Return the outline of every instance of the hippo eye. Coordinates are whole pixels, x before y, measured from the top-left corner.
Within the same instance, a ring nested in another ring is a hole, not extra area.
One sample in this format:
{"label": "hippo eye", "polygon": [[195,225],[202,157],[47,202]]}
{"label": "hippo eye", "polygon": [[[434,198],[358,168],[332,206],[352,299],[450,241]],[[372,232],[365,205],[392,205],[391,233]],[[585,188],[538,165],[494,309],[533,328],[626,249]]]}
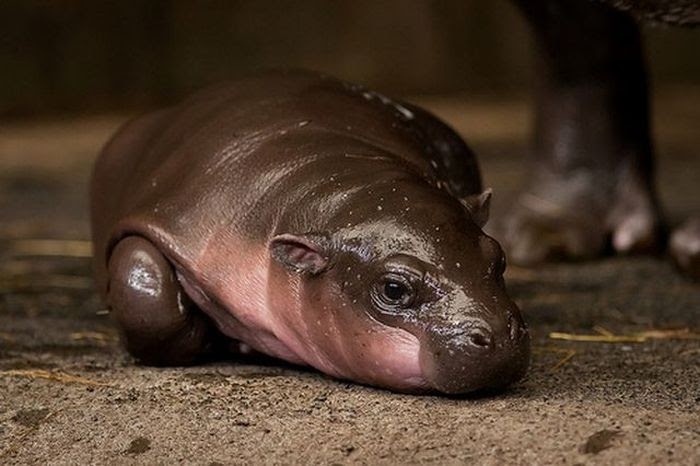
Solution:
{"label": "hippo eye", "polygon": [[384,294],[389,300],[394,301],[400,301],[406,295],[408,290],[406,288],[403,284],[397,282],[389,281],[384,284]]}
{"label": "hippo eye", "polygon": [[374,302],[381,308],[409,307],[412,303],[414,298],[414,291],[409,282],[404,278],[397,275],[391,274],[384,277],[375,287],[373,294]]}

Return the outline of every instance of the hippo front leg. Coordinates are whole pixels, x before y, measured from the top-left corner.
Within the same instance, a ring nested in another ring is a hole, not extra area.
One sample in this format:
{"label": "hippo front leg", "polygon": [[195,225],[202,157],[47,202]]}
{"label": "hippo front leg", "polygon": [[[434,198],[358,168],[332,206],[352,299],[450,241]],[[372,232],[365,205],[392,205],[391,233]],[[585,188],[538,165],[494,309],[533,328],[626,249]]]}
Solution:
{"label": "hippo front leg", "polygon": [[657,248],[660,239],[661,221],[653,186],[653,149],[650,136],[647,79],[638,27],[631,17],[610,7],[586,0],[515,0],[533,27],[540,52],[538,67],[534,155],[526,188],[501,223],[496,233],[513,262],[527,264],[553,259],[588,258],[602,254],[610,245],[618,253],[646,251]]}
{"label": "hippo front leg", "polygon": [[130,354],[144,364],[161,366],[166,365],[185,365],[194,363],[213,354],[221,349],[224,338],[216,329],[213,324],[192,302],[182,289],[171,265],[154,245],[142,237],[131,236],[123,239],[116,245],[108,264],[108,279],[107,304],[119,328],[123,342]]}

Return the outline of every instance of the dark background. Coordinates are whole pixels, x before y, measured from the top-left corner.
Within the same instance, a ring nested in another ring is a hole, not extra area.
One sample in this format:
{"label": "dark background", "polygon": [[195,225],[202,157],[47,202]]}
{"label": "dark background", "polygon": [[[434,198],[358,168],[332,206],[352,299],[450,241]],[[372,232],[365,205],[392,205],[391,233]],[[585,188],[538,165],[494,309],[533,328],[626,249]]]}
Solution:
{"label": "dark background", "polygon": [[[470,95],[509,95],[525,93],[531,79],[531,37],[523,20],[509,1],[463,0],[304,1],[152,0],[1,0],[0,5],[0,118],[29,117],[46,114],[130,109],[163,104],[208,83],[236,77],[263,67],[290,66],[317,69],[350,80],[358,81],[395,95],[466,93]],[[659,88],[700,82],[700,32],[662,26],[646,26],[654,82]]]}

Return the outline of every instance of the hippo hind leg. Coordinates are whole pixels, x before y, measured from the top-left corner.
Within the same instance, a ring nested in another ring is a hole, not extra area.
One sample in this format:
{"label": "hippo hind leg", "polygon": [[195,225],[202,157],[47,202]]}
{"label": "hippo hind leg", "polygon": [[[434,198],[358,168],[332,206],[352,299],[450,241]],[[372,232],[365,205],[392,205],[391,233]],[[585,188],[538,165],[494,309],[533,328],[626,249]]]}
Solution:
{"label": "hippo hind leg", "polygon": [[184,292],[176,277],[172,266],[154,245],[142,237],[130,236],[121,240],[114,249],[108,264],[108,279],[107,304],[120,331],[123,343],[130,354],[143,364],[160,366],[192,364],[212,356],[222,347],[224,338],[216,329],[207,316],[200,311]]}

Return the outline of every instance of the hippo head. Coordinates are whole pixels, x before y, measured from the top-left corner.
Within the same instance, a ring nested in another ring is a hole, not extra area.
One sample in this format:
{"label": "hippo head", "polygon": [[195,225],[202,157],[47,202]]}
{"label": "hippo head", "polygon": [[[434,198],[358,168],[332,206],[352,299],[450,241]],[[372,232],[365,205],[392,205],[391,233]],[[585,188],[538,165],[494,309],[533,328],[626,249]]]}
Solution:
{"label": "hippo head", "polygon": [[[435,391],[455,394],[503,387],[522,378],[529,363],[529,335],[518,308],[506,293],[503,278],[505,259],[499,244],[481,231],[488,209],[488,195],[474,195],[460,201],[436,189],[413,189],[396,182],[373,188],[335,210],[333,214],[337,226],[332,233],[281,234],[271,242],[272,256],[287,272],[288,285],[298,300],[298,310],[285,314],[290,320],[284,325],[296,329],[288,337],[306,362],[331,375],[402,391]],[[290,319],[300,319],[304,324],[298,325]]]}

